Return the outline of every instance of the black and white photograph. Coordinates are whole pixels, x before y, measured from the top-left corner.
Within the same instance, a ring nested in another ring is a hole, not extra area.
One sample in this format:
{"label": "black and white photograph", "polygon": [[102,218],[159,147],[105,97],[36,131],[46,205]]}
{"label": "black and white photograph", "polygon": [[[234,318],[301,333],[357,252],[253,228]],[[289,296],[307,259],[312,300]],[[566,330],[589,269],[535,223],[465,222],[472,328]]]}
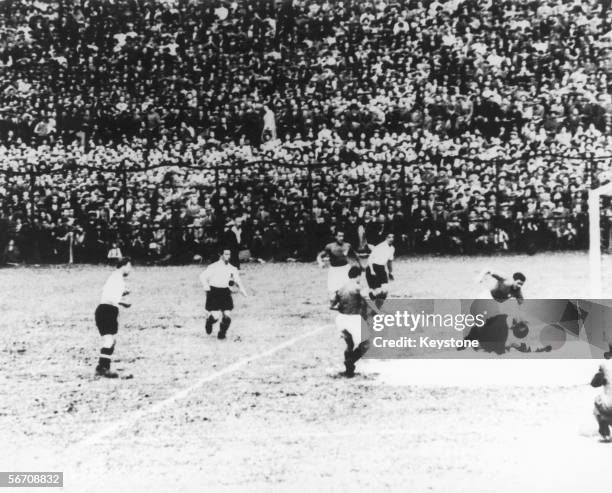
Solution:
{"label": "black and white photograph", "polygon": [[500,493],[609,491],[612,451],[612,0],[0,0],[0,489],[78,493],[327,492]]}

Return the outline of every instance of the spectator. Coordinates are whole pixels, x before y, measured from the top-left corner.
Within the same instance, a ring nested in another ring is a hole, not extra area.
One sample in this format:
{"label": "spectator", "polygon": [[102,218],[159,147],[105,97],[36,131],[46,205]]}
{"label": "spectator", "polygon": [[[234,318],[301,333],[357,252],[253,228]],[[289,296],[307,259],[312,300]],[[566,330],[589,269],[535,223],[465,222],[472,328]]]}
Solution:
{"label": "spectator", "polygon": [[[26,261],[78,261],[103,262],[113,241],[143,261],[180,261],[214,251],[214,243],[226,234],[235,236],[239,246],[250,245],[263,257],[307,258],[326,241],[333,228],[344,227],[362,243],[376,243],[382,233],[392,230],[407,250],[583,248],[586,235],[585,193],[595,177],[610,168],[612,109],[609,59],[611,22],[608,2],[554,3],[495,2],[367,1],[330,9],[323,0],[270,4],[206,2],[63,2],[10,2],[0,5],[0,27],[6,35],[0,45],[0,209],[7,227],[0,226],[0,248],[13,238]],[[242,232],[224,231],[226,221],[244,217]]]}
{"label": "spectator", "polygon": [[22,262],[21,253],[19,249],[16,245],[15,240],[10,239],[8,243],[3,252],[2,259],[2,264],[11,265],[16,265]]}
{"label": "spectator", "polygon": [[121,250],[118,246],[117,242],[112,242],[111,247],[108,252],[107,257],[108,261],[111,265],[115,265],[118,261],[122,259],[123,257]]}

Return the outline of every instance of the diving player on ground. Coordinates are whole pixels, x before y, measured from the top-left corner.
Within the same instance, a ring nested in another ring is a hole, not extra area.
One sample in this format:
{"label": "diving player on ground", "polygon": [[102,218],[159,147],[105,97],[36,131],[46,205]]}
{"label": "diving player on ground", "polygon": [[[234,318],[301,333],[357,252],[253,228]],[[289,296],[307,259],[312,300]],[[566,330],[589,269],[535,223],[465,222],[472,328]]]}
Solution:
{"label": "diving player on ground", "polygon": [[[481,280],[488,276],[495,280],[495,284],[489,289],[488,294],[496,303],[489,302],[481,309],[475,309],[476,312],[483,310],[488,312],[488,318],[482,327],[473,326],[465,340],[478,340],[482,349],[488,352],[503,354],[512,348],[522,352],[530,352],[531,348],[519,340],[523,339],[529,334],[529,326],[520,318],[520,311],[511,310],[513,305],[506,303],[513,298],[519,306],[524,302],[522,288],[526,280],[525,275],[520,272],[514,273],[511,280],[497,273],[487,271],[481,275]],[[536,352],[549,351],[549,346],[535,350]],[[514,341],[510,340],[512,334]]]}
{"label": "diving player on ground", "polygon": [[115,272],[110,275],[104,285],[100,302],[95,311],[95,320],[98,331],[102,338],[102,346],[97,366],[95,370],[96,376],[100,376],[108,378],[117,378],[118,374],[110,370],[111,360],[115,347],[115,336],[118,331],[118,323],[119,305],[128,309],[131,305],[122,299],[129,293],[126,287],[125,280],[131,272],[131,264],[130,259],[126,257],[118,261]]}
{"label": "diving player on ground", "polygon": [[323,251],[321,251],[317,257],[317,262],[322,269],[324,266],[323,258],[328,257],[330,266],[328,272],[327,286],[331,307],[335,307],[334,302],[338,289],[344,285],[348,278],[348,272],[351,265],[350,260],[353,259],[359,264],[359,260],[351,244],[344,241],[344,231],[338,230],[335,236],[335,241],[326,245]]}
{"label": "diving player on ground", "polygon": [[249,296],[244,288],[237,268],[230,263],[231,255],[231,250],[226,248],[222,250],[219,260],[207,267],[200,277],[201,282],[206,292],[206,302],[205,309],[208,315],[206,320],[205,329],[207,334],[211,334],[216,321],[221,319],[219,327],[218,339],[225,339],[228,330],[231,322],[230,314],[234,307],[231,291],[231,287],[237,286],[245,297]]}

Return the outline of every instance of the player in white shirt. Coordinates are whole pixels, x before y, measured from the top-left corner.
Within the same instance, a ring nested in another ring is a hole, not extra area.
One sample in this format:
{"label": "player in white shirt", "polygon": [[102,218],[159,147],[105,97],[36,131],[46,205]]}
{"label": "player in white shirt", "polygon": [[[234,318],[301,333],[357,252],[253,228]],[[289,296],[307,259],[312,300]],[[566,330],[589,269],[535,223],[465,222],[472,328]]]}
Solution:
{"label": "player in white shirt", "polygon": [[115,336],[118,330],[118,319],[119,305],[128,309],[131,305],[124,301],[124,297],[129,293],[124,279],[131,273],[131,263],[129,258],[124,258],[118,261],[116,270],[108,278],[103,288],[100,303],[95,311],[95,319],[98,330],[102,338],[102,346],[96,370],[96,375],[108,378],[118,378],[117,373],[110,371],[110,365],[115,346]]}
{"label": "player in white shirt", "polygon": [[230,313],[233,309],[232,288],[237,287],[246,298],[247,293],[242,284],[238,269],[230,263],[231,253],[230,249],[224,249],[218,261],[208,266],[200,276],[200,280],[207,294],[205,307],[207,314],[205,329],[207,334],[212,334],[213,326],[220,318],[220,323],[218,335],[218,339],[225,339],[227,331],[231,322]]}
{"label": "player in white shirt", "polygon": [[394,258],[395,248],[392,246],[394,241],[394,235],[390,233],[386,235],[385,240],[374,247],[368,259],[368,266],[366,269],[366,278],[370,291],[369,295],[372,300],[377,300],[384,301],[388,294],[388,282],[393,279],[392,268],[392,262]]}

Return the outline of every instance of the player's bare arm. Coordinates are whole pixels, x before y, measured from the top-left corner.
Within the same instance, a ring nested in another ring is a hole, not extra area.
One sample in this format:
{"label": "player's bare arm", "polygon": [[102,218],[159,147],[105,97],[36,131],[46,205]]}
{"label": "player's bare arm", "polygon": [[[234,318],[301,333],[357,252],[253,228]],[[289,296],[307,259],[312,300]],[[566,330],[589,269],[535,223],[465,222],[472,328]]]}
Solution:
{"label": "player's bare arm", "polygon": [[[119,304],[119,306],[126,308],[130,308],[132,304],[127,301],[123,299],[121,299],[118,304]],[[128,293],[130,292],[124,291],[123,296],[124,296],[128,295],[126,293],[130,294]]]}
{"label": "player's bare arm", "polygon": [[130,308],[132,304],[128,302],[124,299],[123,298],[129,295],[130,293],[131,292],[127,289],[124,289],[122,293],[122,298],[119,302],[119,306],[121,306],[125,308]]}
{"label": "player's bare arm", "polygon": [[488,270],[483,274],[483,278],[487,276],[489,276],[500,282],[504,282],[507,278],[508,277],[497,272],[489,270]]}

